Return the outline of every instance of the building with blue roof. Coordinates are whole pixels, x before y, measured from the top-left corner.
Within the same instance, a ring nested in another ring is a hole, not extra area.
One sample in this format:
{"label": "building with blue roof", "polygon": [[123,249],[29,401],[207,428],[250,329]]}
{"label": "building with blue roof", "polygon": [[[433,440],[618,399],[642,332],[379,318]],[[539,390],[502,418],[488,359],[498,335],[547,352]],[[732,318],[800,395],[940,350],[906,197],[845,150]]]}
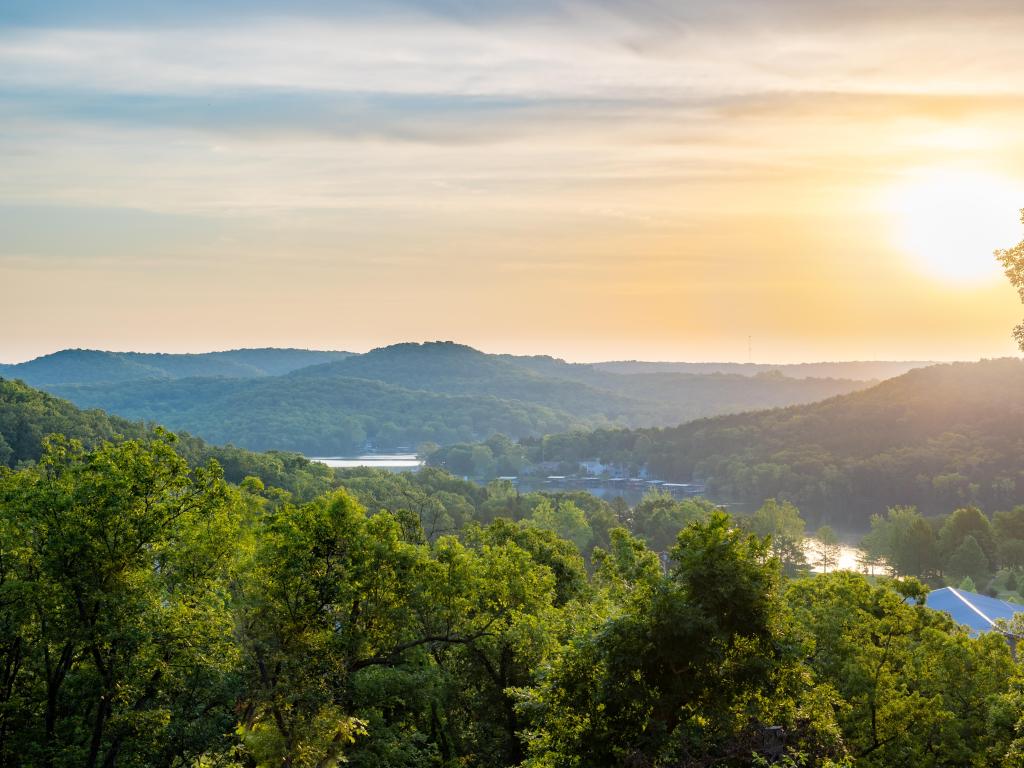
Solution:
{"label": "building with blue roof", "polygon": [[929,608],[946,612],[958,623],[969,627],[973,636],[994,629],[996,619],[1010,620],[1015,613],[1024,613],[1024,606],[996,598],[951,587],[945,587],[931,592],[927,595],[926,604]]}

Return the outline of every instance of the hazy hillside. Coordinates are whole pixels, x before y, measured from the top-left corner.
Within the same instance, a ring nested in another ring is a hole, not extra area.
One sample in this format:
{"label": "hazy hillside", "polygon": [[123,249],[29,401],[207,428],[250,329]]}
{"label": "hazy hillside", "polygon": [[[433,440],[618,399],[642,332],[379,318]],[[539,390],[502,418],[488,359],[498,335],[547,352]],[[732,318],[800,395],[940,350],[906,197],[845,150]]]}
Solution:
{"label": "hazy hillside", "polygon": [[[480,440],[498,432],[517,438],[580,429],[615,426],[670,426],[709,415],[814,401],[866,386],[862,381],[829,379],[794,379],[772,373],[755,376],[666,373],[623,375],[549,358],[490,355],[452,342],[395,345],[360,354],[302,352],[298,350],[242,350],[210,356],[137,355],[68,351],[16,367],[35,376],[36,385],[83,406],[187,430],[214,442],[228,442],[257,450],[278,449],[320,454],[360,451],[367,442],[379,448],[413,447],[427,440],[443,444]],[[326,354],[345,355],[330,362],[303,367],[281,376],[266,375],[272,366],[298,365]],[[189,370],[214,370],[219,374],[178,378]],[[229,378],[223,375],[229,367],[250,372]]]}
{"label": "hazy hillside", "polygon": [[626,375],[611,373],[587,364],[573,364],[546,356],[489,355],[467,346],[445,342],[418,344],[399,344],[296,372],[296,378],[313,378],[329,373],[378,380],[405,387],[443,393],[485,395],[536,403],[567,412],[591,422],[603,419],[630,426],[674,425],[703,416],[816,401],[866,386],[861,381],[832,379],[793,379],[769,372],[756,377],[716,374],[706,375],[661,373]]}
{"label": "hazy hillside", "polygon": [[715,495],[753,504],[777,495],[792,499],[813,518],[826,519],[849,527],[863,527],[871,514],[896,504],[913,504],[930,513],[947,512],[960,504],[977,503],[992,511],[1024,502],[1024,361],[1016,358],[969,363],[944,364],[916,370],[862,391],[814,404],[700,420],[675,428],[656,430],[617,430],[551,437],[546,443],[547,458],[574,459],[593,455],[620,461],[646,461],[654,475],[675,481],[703,477]]}
{"label": "hazy hillside", "polygon": [[157,422],[175,430],[187,430],[215,443],[230,443],[255,450],[292,450],[314,455],[342,454],[361,450],[367,439],[381,447],[413,447],[425,441],[442,443],[481,439],[497,432],[517,437],[584,427],[585,423],[570,414],[530,403],[479,395],[449,395],[407,389],[376,381],[325,374],[306,378],[292,376],[242,380],[203,378],[128,383],[120,385],[75,385],[49,388],[85,408],[99,408],[131,418]]}
{"label": "hazy hillside", "polygon": [[18,364],[0,366],[0,376],[20,379],[33,386],[45,386],[61,384],[116,383],[158,378],[213,377],[247,378],[280,375],[308,366],[344,358],[350,353],[344,352],[265,348],[191,354],[139,353],[73,349],[65,350]]}
{"label": "hazy hillside", "polygon": [[580,379],[572,380],[556,375],[543,375],[515,362],[516,358],[487,354],[467,346],[448,342],[406,343],[377,349],[338,361],[297,371],[291,378],[306,380],[331,376],[345,376],[379,381],[409,389],[447,394],[488,396],[537,404],[562,410],[585,419],[605,417],[611,420],[629,417],[644,410],[644,403],[624,393],[601,390]]}
{"label": "hazy hillside", "polygon": [[689,362],[608,361],[591,364],[596,369],[616,373],[630,374],[645,373],[686,373],[697,374],[724,373],[751,376],[776,370],[786,376],[797,378],[837,378],[867,381],[886,379],[901,375],[911,370],[937,364],[933,361],[852,361],[787,364],[771,364],[720,362],[699,363]]}
{"label": "hazy hillside", "polygon": [[641,363],[638,372],[615,372],[602,368],[600,364],[572,364],[549,356],[503,357],[512,364],[548,376],[555,376],[576,381],[605,392],[613,392],[647,404],[646,412],[639,410],[632,413],[631,424],[637,426],[653,426],[674,425],[705,416],[770,408],[817,401],[863,388],[877,382],[860,380],[856,377],[844,379],[806,376],[799,379],[768,367],[755,373],[724,373],[712,371],[697,373],[646,370]]}

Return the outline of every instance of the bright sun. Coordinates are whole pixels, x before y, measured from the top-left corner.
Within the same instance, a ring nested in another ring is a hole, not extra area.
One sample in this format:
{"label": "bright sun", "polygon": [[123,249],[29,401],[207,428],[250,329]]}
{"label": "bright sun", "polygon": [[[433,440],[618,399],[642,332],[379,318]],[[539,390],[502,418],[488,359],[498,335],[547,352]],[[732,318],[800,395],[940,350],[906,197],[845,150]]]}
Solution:
{"label": "bright sun", "polygon": [[958,282],[986,280],[1000,275],[1000,268],[993,256],[993,250],[1017,244],[1022,234],[1019,209],[1024,208],[1024,188],[1004,177],[955,169],[928,169],[917,173],[891,191],[887,207],[894,216],[894,233],[898,247],[919,262],[919,266],[932,276]]}

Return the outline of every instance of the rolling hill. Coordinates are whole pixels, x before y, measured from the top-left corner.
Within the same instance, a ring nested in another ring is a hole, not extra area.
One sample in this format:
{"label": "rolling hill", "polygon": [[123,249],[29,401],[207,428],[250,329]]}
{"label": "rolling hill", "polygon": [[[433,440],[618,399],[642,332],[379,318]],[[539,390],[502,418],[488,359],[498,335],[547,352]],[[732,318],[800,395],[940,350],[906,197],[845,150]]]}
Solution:
{"label": "rolling hill", "polygon": [[595,369],[616,373],[632,374],[643,373],[688,373],[697,374],[724,373],[751,376],[774,371],[796,378],[836,378],[875,381],[895,377],[914,369],[934,365],[935,361],[851,361],[779,364],[721,362],[658,362],[636,361],[611,361],[592,364]]}
{"label": "rolling hill", "polygon": [[664,373],[626,375],[606,372],[590,364],[574,364],[546,356],[489,355],[467,346],[446,342],[403,344],[382,348],[333,363],[296,371],[295,378],[308,379],[330,373],[382,381],[399,386],[447,394],[484,395],[539,404],[566,412],[593,425],[601,420],[626,425],[673,425],[706,415],[814,401],[867,386],[861,381],[819,378],[795,379],[770,371],[754,377],[724,374],[705,375]]}
{"label": "rolling hill", "polygon": [[[666,480],[704,479],[715,498],[753,506],[770,497],[791,498],[814,524],[825,522],[853,531],[866,528],[871,515],[896,504],[915,505],[928,514],[946,513],[959,506],[975,503],[990,512],[1024,503],[1024,360],[1004,359],[923,367],[863,390],[809,404],[698,419],[676,427],[628,429],[608,427],[585,431],[586,422],[564,411],[522,401],[474,394],[451,394],[401,388],[381,381],[340,376],[331,366],[317,373],[242,380],[190,379],[134,382],[122,385],[78,385],[68,388],[78,400],[90,406],[109,401],[120,413],[245,446],[328,453],[372,436],[384,444],[420,440],[454,443],[497,432],[525,437],[548,432],[543,448],[548,461],[590,458],[647,466],[653,476]],[[141,424],[74,407],[16,382],[0,381],[0,463],[11,464],[37,450],[42,433],[59,430],[92,442],[116,434],[138,435]],[[418,385],[456,388],[459,377],[450,371],[431,380],[424,375]],[[537,440],[523,440],[528,458],[537,459]]]}
{"label": "rolling hill", "polygon": [[[675,425],[702,416],[814,401],[867,386],[858,380],[786,377],[774,372],[759,375],[662,373],[618,374],[550,358],[491,355],[451,342],[393,345],[362,354],[304,352],[295,350],[244,350],[200,356],[162,356],[70,351],[16,366],[30,383],[87,408],[99,408],[129,418],[151,421],[217,441],[257,450],[278,449],[325,455],[359,451],[368,443],[378,448],[414,447],[423,442],[446,444],[484,439],[497,432],[518,438],[571,430],[618,426],[638,427]],[[272,376],[272,372],[314,360],[319,362]],[[185,376],[191,370],[215,371],[215,375]],[[226,370],[242,370],[236,377],[223,374]],[[336,355],[325,363],[322,355]]]}
{"label": "rolling hill", "polygon": [[450,395],[402,388],[378,381],[325,374],[306,378],[289,376],[242,380],[206,378],[135,382],[119,385],[74,385],[48,388],[85,408],[98,408],[130,418],[159,423],[173,430],[187,430],[215,443],[229,443],[254,450],[288,450],[313,455],[336,455],[362,450],[368,440],[383,448],[413,447],[427,440],[440,443],[477,439],[497,432],[516,437],[583,427],[587,424],[571,415],[536,404],[481,395]]}
{"label": "rolling hill", "polygon": [[190,377],[223,377],[246,378],[282,375],[300,368],[343,358],[350,353],[267,348],[191,354],[140,353],[74,349],[65,350],[17,364],[0,365],[0,376],[24,381],[33,386],[42,387],[65,384],[118,383],[151,379],[172,379]]}
{"label": "rolling hill", "polygon": [[[149,426],[110,415],[100,410],[83,410],[66,401],[16,381],[0,379],[0,471],[37,461],[43,453],[43,441],[49,435],[57,433],[78,441],[88,448],[95,447],[101,442],[125,439],[145,439],[154,433]],[[215,446],[185,433],[178,433],[174,448],[193,466],[203,465],[214,458],[221,466],[228,481],[238,483],[247,477],[257,477],[267,486],[287,490],[300,500],[309,499],[338,485],[337,473],[325,465],[307,460],[296,454],[277,451],[258,453],[230,446]]]}
{"label": "rolling hill", "polygon": [[680,481],[702,478],[716,497],[753,505],[773,496],[794,500],[810,519],[856,529],[864,528],[872,514],[898,504],[913,505],[930,514],[945,513],[965,504],[977,504],[990,511],[1024,503],[1024,360],[1012,358],[968,363],[945,364],[916,369],[865,390],[806,405],[697,420],[671,429],[603,430],[582,434],[554,436],[545,441],[547,459],[575,460],[591,456],[628,463],[645,463],[656,478]]}

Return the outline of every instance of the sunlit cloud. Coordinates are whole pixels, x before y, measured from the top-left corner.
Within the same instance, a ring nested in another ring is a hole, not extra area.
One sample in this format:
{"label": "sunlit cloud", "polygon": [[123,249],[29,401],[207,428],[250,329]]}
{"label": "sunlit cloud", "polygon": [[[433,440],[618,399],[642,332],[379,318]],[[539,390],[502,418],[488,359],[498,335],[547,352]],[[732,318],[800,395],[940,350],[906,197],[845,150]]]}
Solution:
{"label": "sunlit cloud", "polygon": [[[107,2],[24,4],[0,25],[0,278],[36,292],[54,327],[74,314],[82,345],[104,346],[102,316],[74,292],[87,287],[98,302],[160,290],[223,297],[206,305],[194,297],[179,346],[253,343],[282,342],[352,347],[345,332],[374,344],[410,337],[409,328],[477,343],[510,338],[508,324],[526,297],[546,311],[516,321],[525,346],[539,338],[548,352],[567,354],[558,339],[633,358],[621,341],[639,333],[661,356],[722,357],[716,350],[759,329],[763,348],[788,357],[941,356],[1006,353],[1016,312],[1012,291],[995,279],[965,291],[921,278],[926,267],[894,238],[885,195],[909,173],[954,167],[1011,180],[1024,178],[1024,60],[1018,55],[1024,15],[1016,3],[682,2],[321,2],[273,3],[131,3]],[[61,265],[68,282],[50,276],[50,292],[26,274],[40,264]],[[888,322],[907,329],[884,355],[874,335]],[[245,338],[230,335],[223,323],[224,306],[245,319]],[[294,319],[276,327],[256,307],[269,302]],[[120,346],[143,345],[150,327],[131,326]],[[346,324],[328,325],[341,294],[346,295]],[[969,320],[936,338],[936,330],[958,313]],[[45,346],[42,332],[25,347]]]}

